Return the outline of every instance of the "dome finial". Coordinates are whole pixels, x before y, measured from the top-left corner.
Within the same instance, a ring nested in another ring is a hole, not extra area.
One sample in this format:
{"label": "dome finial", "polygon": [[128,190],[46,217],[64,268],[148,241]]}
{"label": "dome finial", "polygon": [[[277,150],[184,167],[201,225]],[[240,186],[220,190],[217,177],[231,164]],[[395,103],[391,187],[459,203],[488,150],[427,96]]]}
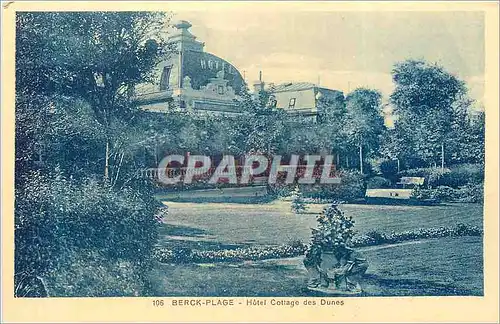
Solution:
{"label": "dome finial", "polygon": [[185,29],[185,30],[189,29],[192,25],[191,23],[185,20],[181,20],[174,24],[174,26],[178,29]]}

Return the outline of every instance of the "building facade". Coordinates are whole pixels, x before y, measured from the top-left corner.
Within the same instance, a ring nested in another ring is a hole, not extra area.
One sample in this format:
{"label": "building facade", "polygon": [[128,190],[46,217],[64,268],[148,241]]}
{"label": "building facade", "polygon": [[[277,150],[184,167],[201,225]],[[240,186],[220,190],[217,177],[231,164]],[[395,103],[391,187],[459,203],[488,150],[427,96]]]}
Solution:
{"label": "building facade", "polygon": [[322,106],[319,101],[323,100],[331,102],[337,102],[341,105],[345,97],[341,91],[324,88],[311,83],[303,82],[291,83],[285,83],[269,89],[270,95],[270,105],[277,108],[286,110],[290,114],[306,117],[314,121],[317,121],[318,114],[321,113]]}
{"label": "building facade", "polygon": [[[246,87],[245,81],[236,67],[227,61],[215,55],[204,51],[204,43],[199,41],[189,30],[192,25],[186,21],[181,21],[173,25],[175,32],[168,38],[168,43],[172,51],[155,69],[155,82],[138,85],[135,90],[134,100],[143,110],[155,112],[166,112],[170,110],[177,110],[210,114],[238,115],[243,112],[239,103],[242,93]],[[323,97],[332,100],[343,100],[343,92],[324,88],[311,83],[303,82],[286,83],[276,86],[265,87],[261,72],[258,80],[253,84],[255,96],[263,89],[271,93],[269,105],[275,108],[283,109],[293,115],[302,116],[315,121],[320,110],[319,99]]]}
{"label": "building facade", "polygon": [[204,51],[204,44],[188,31],[192,24],[186,21],[180,21],[174,25],[175,31],[173,35],[169,37],[168,42],[173,51],[168,57],[157,66],[155,78],[157,82],[138,85],[135,91],[135,101],[143,110],[158,112],[164,112],[173,109],[204,113],[239,114],[238,99],[244,87],[244,81],[239,71],[231,64],[225,60],[213,54]]}

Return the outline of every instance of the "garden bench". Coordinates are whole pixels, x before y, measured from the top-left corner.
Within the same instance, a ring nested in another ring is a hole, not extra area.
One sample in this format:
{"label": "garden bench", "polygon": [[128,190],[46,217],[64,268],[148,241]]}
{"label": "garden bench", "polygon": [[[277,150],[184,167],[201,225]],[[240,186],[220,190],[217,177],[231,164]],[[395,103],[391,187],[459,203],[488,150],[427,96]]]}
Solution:
{"label": "garden bench", "polygon": [[423,177],[401,177],[400,181],[396,183],[399,185],[402,185],[404,189],[405,187],[405,185],[423,185],[424,183],[425,178]]}

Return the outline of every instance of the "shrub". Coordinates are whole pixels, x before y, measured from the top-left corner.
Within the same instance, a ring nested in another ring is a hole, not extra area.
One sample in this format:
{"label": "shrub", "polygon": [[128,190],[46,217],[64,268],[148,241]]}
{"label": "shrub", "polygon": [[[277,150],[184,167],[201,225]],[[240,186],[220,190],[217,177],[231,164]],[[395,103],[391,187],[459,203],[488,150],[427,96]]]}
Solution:
{"label": "shrub", "polygon": [[341,181],[339,184],[319,184],[309,188],[309,191],[306,191],[306,187],[304,187],[304,195],[313,198],[320,198],[338,201],[352,201],[360,198],[364,198],[366,193],[366,188],[365,179],[363,175],[357,171],[348,171],[342,170],[339,174]]}
{"label": "shrub", "polygon": [[482,184],[474,185],[476,184],[470,184],[457,189],[445,186],[439,186],[435,188],[426,189],[417,187],[413,189],[412,194],[412,198],[419,199],[419,200],[432,199],[439,201],[450,202],[457,202],[478,203],[483,201],[483,193],[484,189]]}
{"label": "shrub", "polygon": [[392,185],[392,184],[390,180],[384,178],[379,176],[376,176],[367,180],[367,189],[390,188]]}
{"label": "shrub", "polygon": [[58,269],[51,272],[48,277],[47,284],[52,297],[58,296],[65,297],[77,297],[81,296],[92,297],[144,296],[150,294],[146,283],[148,279],[144,276],[147,272],[144,267],[127,260],[117,260],[111,261],[107,258],[103,258],[99,253],[93,252],[83,253],[82,250],[70,259],[70,264],[62,264]]}
{"label": "shrub", "polygon": [[293,191],[292,190],[291,197],[292,201],[291,202],[291,210],[296,214],[304,212],[307,208],[304,201],[302,193],[297,185]]}
{"label": "shrub", "polygon": [[[72,282],[64,282],[72,278],[70,273],[76,273],[80,276],[94,276],[97,281],[99,277],[94,271],[101,272],[103,281],[109,271],[123,262],[128,262],[142,268],[147,268],[157,239],[158,221],[155,217],[161,205],[148,194],[127,187],[118,191],[91,179],[81,182],[66,178],[57,170],[54,174],[44,175],[37,173],[30,173],[23,183],[24,187],[16,187],[15,214],[15,274],[27,274],[31,277],[48,278],[54,276],[52,282],[57,287],[71,286]],[[84,289],[80,291],[68,291],[68,294],[84,296],[90,290]],[[94,260],[94,266],[76,266],[83,260]],[[28,281],[16,279],[16,287]],[[125,282],[121,281],[116,288],[117,292]],[[102,281],[102,285],[110,284]],[[27,291],[21,288],[17,291]],[[62,296],[66,294],[59,290]],[[23,278],[19,275],[15,278]]]}
{"label": "shrub", "polygon": [[467,224],[458,224],[453,227],[446,227],[430,228],[411,230],[397,233],[393,232],[387,234],[376,231],[370,231],[363,235],[356,237],[351,244],[356,247],[371,246],[383,244],[389,244],[418,239],[425,239],[447,237],[470,236],[483,236],[483,231],[480,227]]}
{"label": "shrub", "polygon": [[450,167],[450,172],[446,174],[438,185],[444,185],[456,188],[470,184],[481,184],[484,180],[484,165],[478,164],[463,164]]}
{"label": "shrub", "polygon": [[268,184],[267,187],[267,192],[270,196],[278,198],[289,197],[291,193],[292,189],[289,185],[281,183],[275,183],[273,184]]}
{"label": "shrub", "polygon": [[478,184],[469,184],[459,189],[459,197],[456,199],[460,202],[473,203],[482,203],[484,199],[484,185],[485,184],[482,183]]}
{"label": "shrub", "polygon": [[481,184],[484,180],[484,166],[479,164],[465,164],[443,169],[437,167],[431,168],[421,168],[405,170],[399,173],[399,176],[421,177],[425,177],[425,184],[430,187],[446,186],[456,188],[469,184]]}
{"label": "shrub", "polygon": [[398,180],[398,170],[397,161],[393,160],[385,160],[380,163],[380,171],[385,179],[390,179],[390,181],[395,182]]}
{"label": "shrub", "polygon": [[336,253],[338,250],[349,246],[354,234],[354,222],[351,217],[346,217],[342,211],[338,207],[338,203],[334,203],[324,209],[322,213],[317,216],[318,229],[312,229],[311,242],[305,253],[305,264],[317,264],[321,262],[321,253],[325,251],[330,251]]}

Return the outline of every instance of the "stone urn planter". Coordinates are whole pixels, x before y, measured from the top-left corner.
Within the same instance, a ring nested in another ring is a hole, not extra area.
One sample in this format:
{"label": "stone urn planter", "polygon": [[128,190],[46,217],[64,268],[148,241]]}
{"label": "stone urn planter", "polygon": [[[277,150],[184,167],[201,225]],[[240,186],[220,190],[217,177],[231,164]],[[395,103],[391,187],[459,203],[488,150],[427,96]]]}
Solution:
{"label": "stone urn planter", "polygon": [[321,292],[332,295],[351,295],[361,294],[363,290],[360,284],[360,280],[368,268],[368,262],[361,254],[350,247],[350,242],[354,232],[352,229],[354,222],[351,218],[347,218],[339,208],[337,204],[332,204],[321,213],[317,218],[319,224],[318,229],[312,229],[311,243],[306,251],[304,260],[303,261],[308,273],[307,289]]}
{"label": "stone urn planter", "polygon": [[321,252],[321,261],[315,264],[308,262],[307,258],[304,259],[304,264],[308,272],[308,278],[307,289],[333,295],[339,294],[342,295],[354,295],[361,294],[363,290],[360,283],[360,278],[366,271],[368,267],[368,263],[365,259],[361,258],[359,253],[351,249],[347,248],[348,252],[340,257],[332,251]]}

